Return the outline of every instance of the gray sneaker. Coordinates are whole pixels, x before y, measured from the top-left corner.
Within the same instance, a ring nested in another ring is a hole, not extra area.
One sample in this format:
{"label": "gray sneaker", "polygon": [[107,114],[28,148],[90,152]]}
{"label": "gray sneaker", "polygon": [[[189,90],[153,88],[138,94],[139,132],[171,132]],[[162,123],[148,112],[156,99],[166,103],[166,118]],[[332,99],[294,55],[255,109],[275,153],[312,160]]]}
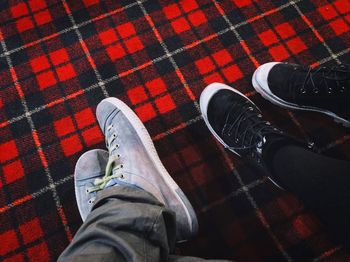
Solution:
{"label": "gray sneaker", "polygon": [[134,112],[124,103],[116,98],[107,98],[100,102],[96,111],[97,118],[106,140],[106,144],[109,151],[109,157],[106,169],[105,176],[97,181],[91,191],[96,191],[101,190],[110,184],[116,183],[122,185],[139,187],[152,194],[162,203],[167,207],[176,213],[177,231],[177,241],[185,240],[196,234],[198,229],[198,224],[195,212],[189,201],[177,184],[171,177],[161,162],[148,132],[143,124]]}
{"label": "gray sneaker", "polygon": [[96,194],[97,191],[90,192],[91,188],[95,188],[95,180],[99,179],[105,175],[105,171],[108,160],[109,154],[107,151],[99,149],[94,149],[86,152],[79,158],[75,167],[75,174],[74,178],[75,188],[75,193],[78,207],[82,220],[85,221],[87,216],[91,211]]}

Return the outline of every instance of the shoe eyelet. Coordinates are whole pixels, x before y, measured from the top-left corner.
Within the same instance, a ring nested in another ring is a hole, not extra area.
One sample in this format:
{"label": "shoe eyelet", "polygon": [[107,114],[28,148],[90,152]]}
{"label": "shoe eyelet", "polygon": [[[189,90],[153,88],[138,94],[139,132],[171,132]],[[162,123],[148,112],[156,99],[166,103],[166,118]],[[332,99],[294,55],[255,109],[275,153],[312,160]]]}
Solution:
{"label": "shoe eyelet", "polygon": [[315,94],[318,94],[319,92],[320,91],[316,88],[314,88],[313,91]]}
{"label": "shoe eyelet", "polygon": [[121,163],[120,168],[123,168],[125,166],[122,164]]}
{"label": "shoe eyelet", "polygon": [[343,85],[340,90],[340,92],[344,92],[345,91],[345,87]]}
{"label": "shoe eyelet", "polygon": [[332,92],[332,88],[328,88],[328,90],[327,90],[330,95]]}
{"label": "shoe eyelet", "polygon": [[301,91],[300,92],[303,94],[307,93],[305,92],[307,91],[303,88],[299,90]]}

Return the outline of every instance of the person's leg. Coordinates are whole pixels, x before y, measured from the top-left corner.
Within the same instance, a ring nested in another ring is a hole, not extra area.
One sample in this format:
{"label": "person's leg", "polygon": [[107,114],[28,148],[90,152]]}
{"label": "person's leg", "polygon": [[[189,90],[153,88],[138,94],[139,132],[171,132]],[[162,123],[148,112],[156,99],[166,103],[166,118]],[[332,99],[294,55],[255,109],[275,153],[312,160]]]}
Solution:
{"label": "person's leg", "polygon": [[[349,191],[350,179],[350,162],[338,160],[323,156],[295,146],[285,146],[272,154],[271,165],[273,179],[295,194],[317,213],[330,230],[340,232],[336,235],[350,236],[349,228],[350,214],[350,195]],[[252,79],[253,86],[264,98],[279,106],[294,110],[312,111],[325,114],[334,118],[338,122],[350,127],[350,111],[348,106],[350,99],[350,66],[342,64],[331,67],[323,67],[313,68],[295,64],[272,62],[261,65],[255,72]]]}
{"label": "person's leg", "polygon": [[72,242],[60,256],[59,261],[160,261],[193,261],[192,257],[178,257],[169,255],[173,250],[176,241],[188,239],[196,233],[198,225],[196,216],[192,207],[188,200],[177,184],[172,179],[160,161],[149,134],[141,122],[128,106],[116,98],[109,98],[102,101],[97,107],[97,119],[106,138],[108,152],[104,150],[92,150],[87,152],[80,157],[76,165],[74,178],[76,199],[80,214],[84,223],[75,236]]}
{"label": "person's leg", "polygon": [[167,261],[169,253],[173,252],[176,236],[176,222],[174,212],[168,209],[153,196],[142,189],[122,186],[114,186],[101,191],[96,198],[93,209],[81,227],[76,234],[72,242],[60,256],[59,261],[163,261]]}
{"label": "person's leg", "polygon": [[332,234],[344,243],[350,244],[350,161],[346,161],[335,159],[321,155],[301,147],[293,145],[287,145],[271,152],[269,157],[272,160],[267,162],[270,167],[272,179],[289,191],[293,193],[305,203],[307,207],[314,211]]}
{"label": "person's leg", "polygon": [[94,261],[158,261],[181,262],[210,261],[220,261],[224,262],[224,260],[206,260],[201,258],[195,257],[173,255],[176,239],[176,222],[175,213],[171,210],[167,208],[148,192],[134,187],[114,186],[101,191],[96,198],[94,206],[83,224],[77,232],[73,240],[70,244],[60,256],[58,261],[80,261],[85,262]]}
{"label": "person's leg", "polygon": [[203,117],[209,129],[220,142],[232,152],[248,160],[262,169],[275,184],[290,191],[306,203],[319,217],[327,226],[328,230],[338,239],[345,243],[350,241],[350,162],[333,159],[313,152],[304,144],[288,136],[280,130],[262,118],[260,110],[247,97],[230,87],[220,84],[212,84],[202,92],[200,104]]}

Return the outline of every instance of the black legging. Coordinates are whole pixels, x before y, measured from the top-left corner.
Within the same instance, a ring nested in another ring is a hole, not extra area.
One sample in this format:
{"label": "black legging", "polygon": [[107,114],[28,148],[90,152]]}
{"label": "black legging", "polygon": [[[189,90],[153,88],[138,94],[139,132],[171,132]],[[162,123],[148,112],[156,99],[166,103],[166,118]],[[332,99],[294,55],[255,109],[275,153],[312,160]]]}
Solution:
{"label": "black legging", "polygon": [[273,152],[270,163],[272,172],[271,177],[279,184],[302,200],[319,218],[323,222],[327,229],[336,239],[346,246],[350,247],[350,161],[339,160],[318,154],[301,147],[293,145],[286,145]]}

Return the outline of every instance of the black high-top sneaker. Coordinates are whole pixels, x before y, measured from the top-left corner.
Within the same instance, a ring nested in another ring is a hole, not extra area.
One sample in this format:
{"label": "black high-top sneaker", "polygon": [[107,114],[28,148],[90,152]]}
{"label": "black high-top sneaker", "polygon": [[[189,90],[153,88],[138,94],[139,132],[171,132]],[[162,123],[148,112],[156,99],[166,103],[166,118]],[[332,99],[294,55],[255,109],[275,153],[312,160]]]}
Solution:
{"label": "black high-top sneaker", "polygon": [[282,63],[274,62],[270,62],[262,65],[256,70],[253,76],[252,81],[254,87],[264,98],[277,105],[290,109],[294,109],[319,112],[325,114],[334,118],[336,122],[342,123],[345,126],[350,127],[350,66],[346,65],[339,65],[332,67],[319,67],[315,69],[295,64]]}
{"label": "black high-top sneaker", "polygon": [[[218,83],[213,83],[206,87],[203,91],[200,97],[200,106],[202,115],[206,124],[211,132],[220,143],[226,148],[237,155],[252,162],[263,170],[268,177],[271,171],[269,158],[265,152],[270,152],[285,144],[299,144],[296,140],[286,135],[279,129],[270,124],[268,121],[264,120],[258,107],[252,101],[236,90],[226,85]],[[273,183],[280,187],[278,184],[269,177]]]}

